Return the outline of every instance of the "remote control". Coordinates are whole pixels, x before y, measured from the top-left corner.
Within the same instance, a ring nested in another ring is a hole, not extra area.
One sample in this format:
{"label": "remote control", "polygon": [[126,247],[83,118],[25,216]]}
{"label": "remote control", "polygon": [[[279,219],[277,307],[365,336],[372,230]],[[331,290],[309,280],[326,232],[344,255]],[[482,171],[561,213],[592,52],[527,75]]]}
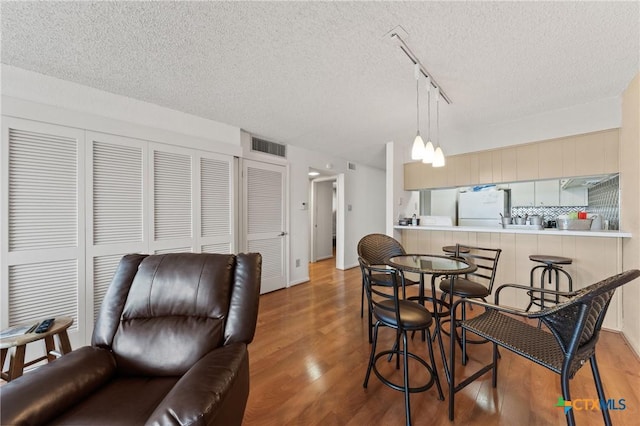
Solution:
{"label": "remote control", "polygon": [[47,319],[45,320],[36,328],[35,333],[43,333],[47,331],[51,326],[53,324],[54,320],[52,317],[51,319]]}

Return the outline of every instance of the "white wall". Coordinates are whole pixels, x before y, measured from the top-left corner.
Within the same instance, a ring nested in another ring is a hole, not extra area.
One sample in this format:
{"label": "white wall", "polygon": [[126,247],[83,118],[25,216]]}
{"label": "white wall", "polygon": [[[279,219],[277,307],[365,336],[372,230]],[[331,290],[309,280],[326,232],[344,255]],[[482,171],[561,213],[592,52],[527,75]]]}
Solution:
{"label": "white wall", "polygon": [[[339,177],[338,187],[342,186],[342,193],[338,190],[338,206],[353,206],[350,212],[346,207],[342,216],[338,208],[338,228],[343,227],[345,236],[344,245],[337,241],[336,259],[338,268],[345,269],[357,266],[357,243],[362,236],[368,233],[385,231],[385,171],[357,164],[355,171],[347,169],[347,160],[289,145],[287,154],[290,166],[289,173],[291,207],[290,212],[290,276],[289,281],[291,285],[309,280],[309,240],[310,220],[309,211],[298,208],[303,201],[309,205],[310,195],[308,175],[309,167],[324,170]],[[295,267],[297,258],[300,260],[300,267]],[[333,165],[331,169],[326,168],[327,164]]]}
{"label": "white wall", "polygon": [[[393,226],[396,224],[400,214],[404,217],[411,217],[414,213],[419,214],[419,192],[415,191],[404,191],[404,163],[410,161],[410,151],[406,150],[405,144],[391,142],[387,142],[386,147],[386,178],[387,198],[386,234],[400,240],[400,232],[394,231]],[[416,203],[418,203],[418,209],[414,208]]]}
{"label": "white wall", "polygon": [[[134,137],[139,136],[131,133],[135,129],[126,127],[122,129],[123,122],[146,127],[146,131],[151,129],[162,130],[206,140],[209,147],[225,149],[224,144],[240,146],[240,128],[149,103],[111,93],[11,66],[1,64],[1,89],[3,97],[10,97],[39,103],[82,113],[79,117],[84,120],[91,121],[90,115],[100,116],[103,123],[105,118],[119,121],[116,126],[118,134]],[[89,123],[85,123],[85,128],[94,128]],[[52,118],[63,118],[61,114]],[[207,147],[192,147],[202,149]],[[57,123],[66,125],[69,123]]]}
{"label": "white wall", "polygon": [[358,165],[356,171],[348,170],[345,174],[345,195],[344,202],[346,207],[344,212],[345,234],[344,269],[358,266],[357,245],[361,238],[370,233],[384,233],[386,214],[385,204],[386,200],[385,187],[385,171]]}

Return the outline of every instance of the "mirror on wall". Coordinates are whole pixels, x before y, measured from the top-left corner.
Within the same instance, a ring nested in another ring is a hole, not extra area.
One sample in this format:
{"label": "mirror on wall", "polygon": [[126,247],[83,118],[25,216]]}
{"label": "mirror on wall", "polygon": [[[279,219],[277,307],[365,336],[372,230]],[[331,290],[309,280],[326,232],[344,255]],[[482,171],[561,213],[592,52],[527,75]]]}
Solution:
{"label": "mirror on wall", "polygon": [[[496,184],[496,188],[510,190],[510,210],[512,216],[539,215],[549,222],[555,220],[557,216],[577,211],[585,211],[593,215],[598,215],[601,219],[603,224],[607,223],[607,229],[619,229],[619,174],[606,174],[602,175],[568,178]],[[412,199],[419,199],[419,216],[449,217],[453,225],[457,224],[457,205],[458,195],[460,191],[472,190],[473,187],[459,187],[457,188],[427,189],[418,191],[412,191]]]}

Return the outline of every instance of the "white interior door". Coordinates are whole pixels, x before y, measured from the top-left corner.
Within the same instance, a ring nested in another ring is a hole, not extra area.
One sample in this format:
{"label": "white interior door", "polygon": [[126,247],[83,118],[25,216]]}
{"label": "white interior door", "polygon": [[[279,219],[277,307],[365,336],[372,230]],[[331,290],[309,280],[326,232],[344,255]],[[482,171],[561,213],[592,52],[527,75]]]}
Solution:
{"label": "white interior door", "polygon": [[285,216],[285,176],[286,170],[284,166],[264,163],[248,160],[243,160],[243,181],[244,227],[246,239],[245,247],[247,252],[259,252],[262,256],[262,279],[261,294],[286,287],[286,273],[287,269],[286,246],[287,230]]}
{"label": "white interior door", "polygon": [[315,260],[321,260],[333,257],[333,185],[334,181],[319,181],[314,183],[315,188],[314,193],[314,248]]}

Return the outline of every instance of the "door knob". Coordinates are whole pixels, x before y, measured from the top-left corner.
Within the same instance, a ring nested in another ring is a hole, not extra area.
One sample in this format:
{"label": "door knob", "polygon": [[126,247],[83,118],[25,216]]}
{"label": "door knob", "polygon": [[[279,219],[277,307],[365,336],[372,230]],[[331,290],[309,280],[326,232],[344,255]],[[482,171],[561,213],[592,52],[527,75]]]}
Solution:
{"label": "door knob", "polygon": [[287,235],[287,233],[283,231],[279,234],[279,236],[283,236]]}

